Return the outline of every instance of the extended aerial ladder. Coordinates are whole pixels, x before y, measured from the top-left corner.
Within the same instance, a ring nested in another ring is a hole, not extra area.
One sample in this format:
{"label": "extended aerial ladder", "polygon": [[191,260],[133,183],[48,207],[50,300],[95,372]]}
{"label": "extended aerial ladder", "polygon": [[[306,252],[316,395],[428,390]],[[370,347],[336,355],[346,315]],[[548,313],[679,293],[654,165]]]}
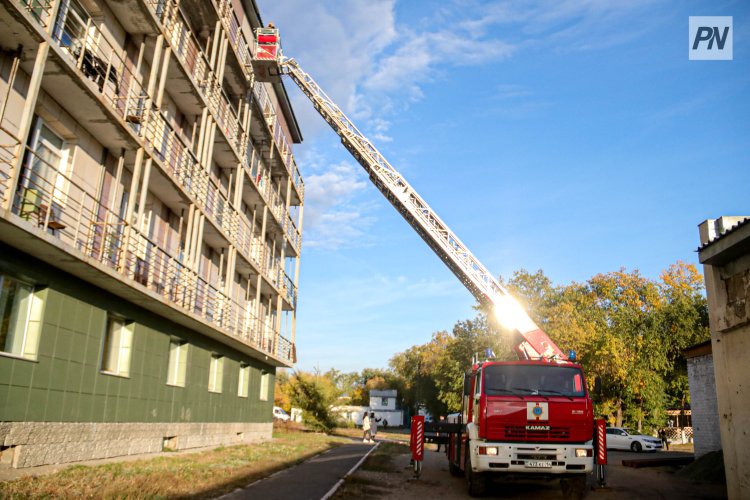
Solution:
{"label": "extended aerial ladder", "polygon": [[539,328],[522,307],[509,293],[487,270],[403,177],[358,129],[308,73],[304,72],[296,60],[284,57],[281,53],[278,30],[274,28],[258,28],[256,32],[256,48],[253,64],[257,81],[277,81],[283,73],[288,75],[311,101],[318,112],[339,136],[343,144],[369,175],[371,181],[472,294],[480,304],[493,310],[499,322],[511,330],[517,331],[523,340],[514,348],[521,359],[534,359],[543,358],[562,361],[567,358],[543,330]]}

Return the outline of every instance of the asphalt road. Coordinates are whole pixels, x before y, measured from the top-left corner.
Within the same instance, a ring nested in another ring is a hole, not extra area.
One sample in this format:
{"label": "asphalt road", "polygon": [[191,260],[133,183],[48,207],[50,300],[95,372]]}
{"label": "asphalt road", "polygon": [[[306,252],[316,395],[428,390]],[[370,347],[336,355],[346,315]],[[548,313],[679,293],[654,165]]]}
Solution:
{"label": "asphalt road", "polygon": [[338,447],[316,456],[296,466],[283,470],[243,488],[219,498],[227,500],[252,499],[275,500],[321,500],[345,476],[358,464],[374,446],[354,441],[353,443]]}
{"label": "asphalt road", "polygon": [[[676,452],[641,453],[609,451],[608,489],[587,489],[585,500],[624,500],[639,499],[656,500],[721,499],[726,498],[726,489],[720,485],[695,484],[680,476],[675,475],[675,467],[664,467],[632,468],[622,466],[622,459],[643,459],[673,456],[688,456],[692,454]],[[438,500],[469,500],[465,478],[450,476],[446,455],[435,451],[433,446],[426,452],[420,479],[414,479],[409,466],[409,454],[396,455],[396,472],[387,474],[360,470],[353,475],[360,480],[381,486],[380,493],[367,497],[372,499],[405,500],[423,499]],[[563,499],[559,480],[513,481],[497,480],[490,484],[485,498],[528,500]],[[595,482],[593,475],[589,477],[589,487],[593,487]]]}

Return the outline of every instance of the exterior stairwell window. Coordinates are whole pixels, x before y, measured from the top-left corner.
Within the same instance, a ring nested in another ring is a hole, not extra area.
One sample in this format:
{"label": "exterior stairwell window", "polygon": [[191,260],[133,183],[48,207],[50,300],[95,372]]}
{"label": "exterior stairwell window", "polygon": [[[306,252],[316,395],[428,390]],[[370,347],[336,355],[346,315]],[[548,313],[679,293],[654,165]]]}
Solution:
{"label": "exterior stairwell window", "polygon": [[101,366],[101,372],[107,374],[128,377],[132,352],[133,330],[133,323],[117,317],[109,316],[107,319],[107,327],[104,338],[103,343]]}
{"label": "exterior stairwell window", "polygon": [[170,340],[169,351],[167,385],[181,387],[185,387],[186,377],[186,372],[188,348],[188,343],[181,340]]}
{"label": "exterior stairwell window", "polygon": [[223,356],[214,353],[211,357],[209,369],[209,379],[208,390],[211,392],[222,393],[223,371],[224,360]]}
{"label": "exterior stairwell window", "polygon": [[239,370],[238,385],[238,396],[240,397],[247,398],[248,396],[249,383],[250,369],[249,365],[244,364],[240,364]]}
{"label": "exterior stairwell window", "polygon": [[264,370],[261,370],[260,393],[259,397],[261,401],[268,401],[269,393],[269,386],[270,374]]}

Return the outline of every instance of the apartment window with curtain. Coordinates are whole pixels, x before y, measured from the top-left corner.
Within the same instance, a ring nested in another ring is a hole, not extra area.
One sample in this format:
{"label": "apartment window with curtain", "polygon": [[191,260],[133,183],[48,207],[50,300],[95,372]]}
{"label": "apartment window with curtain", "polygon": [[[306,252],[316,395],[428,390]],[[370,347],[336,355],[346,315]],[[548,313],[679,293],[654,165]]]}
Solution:
{"label": "apartment window with curtain", "polygon": [[188,343],[182,340],[172,339],[169,345],[169,353],[168,368],[167,385],[181,387],[185,387],[188,347]]}
{"label": "apartment window with curtain", "polygon": [[216,354],[212,354],[209,369],[209,381],[208,388],[209,392],[222,393],[223,368],[224,360],[223,356]]}
{"label": "apartment window with curtain", "polygon": [[260,394],[259,396],[261,401],[268,401],[269,386],[270,374],[264,370],[261,373]]}
{"label": "apartment window with curtain", "polygon": [[34,286],[6,275],[0,274],[0,353],[35,360],[37,357],[44,303],[42,298]]}
{"label": "apartment window with curtain", "polygon": [[239,368],[238,391],[238,397],[248,398],[248,394],[250,375],[250,368],[247,364],[241,363]]}
{"label": "apartment window with curtain", "polygon": [[107,319],[107,326],[104,339],[102,354],[101,371],[106,374],[128,377],[130,373],[130,365],[132,349],[133,331],[133,322],[128,321],[118,317],[110,315]]}

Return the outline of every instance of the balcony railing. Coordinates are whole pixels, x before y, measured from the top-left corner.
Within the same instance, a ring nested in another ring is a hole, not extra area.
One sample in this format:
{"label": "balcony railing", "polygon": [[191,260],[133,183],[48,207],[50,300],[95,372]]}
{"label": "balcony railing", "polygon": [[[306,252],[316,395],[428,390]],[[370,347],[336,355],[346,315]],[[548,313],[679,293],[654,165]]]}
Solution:
{"label": "balcony railing", "polygon": [[15,135],[4,127],[0,125],[0,207],[5,207],[8,200],[11,195],[11,190],[7,188],[10,178],[10,174],[17,159],[18,149],[20,142]]}
{"label": "balcony railing", "polygon": [[209,108],[219,127],[237,152],[242,151],[242,131],[236,111],[223,91],[215,73],[210,67],[209,60],[195,36],[193,31],[189,29],[189,23],[177,3],[173,0],[146,0],[146,4],[153,12],[163,29],[174,53],[182,62],[209,106]]}
{"label": "balcony railing", "polygon": [[252,55],[250,46],[240,26],[239,20],[233,10],[231,0],[213,0],[212,3],[216,10],[218,16],[229,38],[230,45],[234,51],[245,77],[249,80],[251,75],[251,63]]}
{"label": "balcony railing", "polygon": [[300,250],[301,240],[301,236],[291,216],[287,213],[285,228],[286,235],[289,241],[293,246],[298,254]]}
{"label": "balcony railing", "polygon": [[286,361],[293,361],[294,346],[274,329],[274,325],[255,316],[249,308],[220,291],[220,284],[211,283],[184,265],[181,261],[134,227],[69,178],[59,173],[56,168],[27,147],[17,190],[9,185],[10,169],[7,163],[0,163],[0,179],[3,193],[15,192],[12,211],[28,224],[57,238],[68,246],[70,252],[78,252],[82,261],[90,258],[116,271],[122,277],[159,295],[174,307],[200,318],[227,334],[242,340],[246,344]]}
{"label": "balcony railing", "polygon": [[282,131],[271,100],[264,86],[260,83],[256,83],[253,88],[253,94],[266,119],[274,143],[279,151],[282,162],[296,187],[301,199],[304,199],[304,185],[300,174],[290,148]]}
{"label": "balcony railing", "polygon": [[112,46],[90,19],[85,24],[75,17],[64,16],[62,12],[51,38],[66,52],[83,78],[93,82],[96,89],[117,116],[129,123],[132,129],[137,133],[141,126],[144,111],[150,108],[151,100],[138,78],[121,54],[125,52],[118,47]]}
{"label": "balcony railing", "polygon": [[21,0],[19,2],[42,27],[47,28],[51,19],[52,13],[52,0]]}

